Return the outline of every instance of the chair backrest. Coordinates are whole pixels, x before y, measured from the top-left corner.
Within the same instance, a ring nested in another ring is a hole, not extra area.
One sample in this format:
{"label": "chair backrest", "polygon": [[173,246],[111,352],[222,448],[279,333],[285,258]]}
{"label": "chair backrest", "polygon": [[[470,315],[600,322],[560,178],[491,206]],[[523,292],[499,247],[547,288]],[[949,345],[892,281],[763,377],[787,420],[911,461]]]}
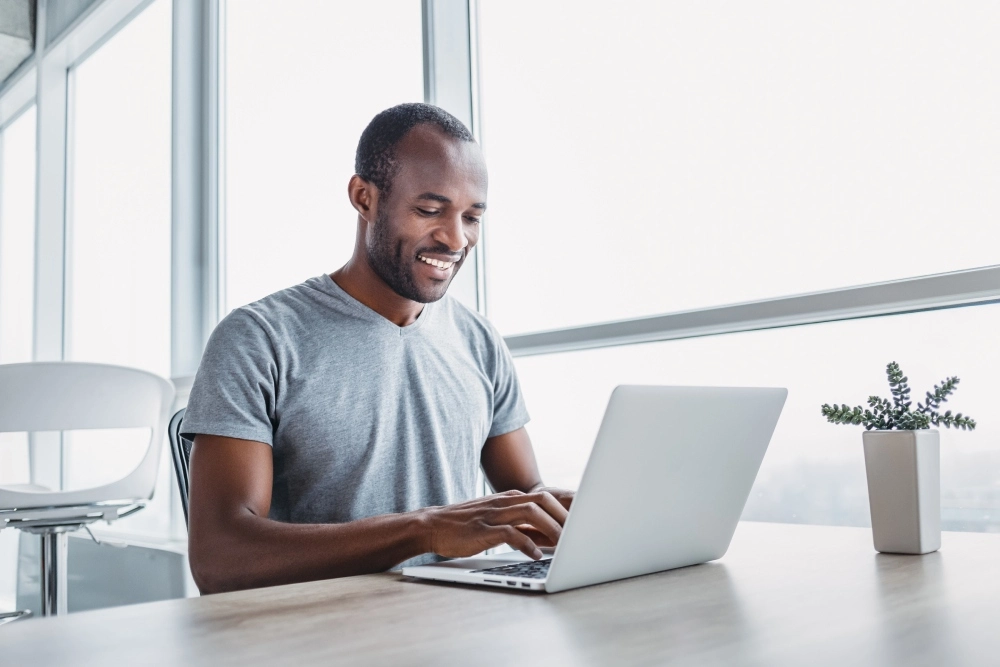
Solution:
{"label": "chair backrest", "polygon": [[192,441],[182,436],[182,424],[186,409],[182,408],[174,414],[170,421],[168,429],[173,462],[180,497],[186,524],[189,522],[189,507],[188,503],[189,491],[189,474],[191,449],[193,445]]}
{"label": "chair backrest", "polygon": [[0,487],[0,509],[23,509],[77,505],[111,501],[149,499],[154,491],[162,442],[174,396],[174,388],[170,381],[147,371],[113,365],[73,362],[34,362],[30,363],[0,365],[0,432],[26,432],[129,428],[150,428],[151,438],[147,450],[137,467],[124,478],[101,486],[65,492],[28,490]]}

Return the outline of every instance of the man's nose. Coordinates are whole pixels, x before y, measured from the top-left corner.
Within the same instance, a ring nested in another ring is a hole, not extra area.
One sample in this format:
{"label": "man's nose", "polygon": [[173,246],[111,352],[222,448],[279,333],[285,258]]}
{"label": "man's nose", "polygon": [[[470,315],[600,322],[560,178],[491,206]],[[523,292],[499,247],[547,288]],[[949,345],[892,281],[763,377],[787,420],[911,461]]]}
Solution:
{"label": "man's nose", "polygon": [[467,247],[469,242],[465,232],[465,225],[461,214],[453,216],[448,216],[440,221],[442,222],[436,235],[437,239],[446,245],[452,251],[457,253],[464,251]]}

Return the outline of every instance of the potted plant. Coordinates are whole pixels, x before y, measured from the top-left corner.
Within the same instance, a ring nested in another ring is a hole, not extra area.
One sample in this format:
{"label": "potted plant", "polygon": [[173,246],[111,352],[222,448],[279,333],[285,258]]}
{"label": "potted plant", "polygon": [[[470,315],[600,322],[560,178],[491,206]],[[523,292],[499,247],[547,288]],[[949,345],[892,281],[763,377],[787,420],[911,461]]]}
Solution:
{"label": "potted plant", "polygon": [[924,554],[940,549],[940,457],[939,432],[930,426],[941,426],[972,430],[977,426],[975,420],[960,413],[954,414],[949,410],[941,414],[939,408],[955,390],[959,382],[959,377],[948,377],[912,409],[908,380],[896,362],[890,362],[886,370],[893,400],[870,395],[867,408],[823,404],[822,413],[830,423],[864,425],[863,442],[874,545],[878,552],[912,554]]}

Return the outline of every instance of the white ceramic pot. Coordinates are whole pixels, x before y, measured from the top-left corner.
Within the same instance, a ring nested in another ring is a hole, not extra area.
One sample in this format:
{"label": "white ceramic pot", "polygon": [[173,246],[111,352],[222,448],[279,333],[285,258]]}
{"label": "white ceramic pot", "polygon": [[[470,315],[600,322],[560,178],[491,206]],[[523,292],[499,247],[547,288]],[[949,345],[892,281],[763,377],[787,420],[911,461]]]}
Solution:
{"label": "white ceramic pot", "polygon": [[939,550],[941,543],[940,516],[940,455],[939,432],[935,430],[894,431],[867,431],[863,433],[863,439],[874,546],[879,553],[924,554]]}

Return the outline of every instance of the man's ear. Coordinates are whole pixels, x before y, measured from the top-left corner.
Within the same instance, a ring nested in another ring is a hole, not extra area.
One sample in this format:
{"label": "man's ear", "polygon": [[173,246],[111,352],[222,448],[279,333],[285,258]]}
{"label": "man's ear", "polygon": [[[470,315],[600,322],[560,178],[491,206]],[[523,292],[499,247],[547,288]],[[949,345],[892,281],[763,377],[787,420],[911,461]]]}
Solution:
{"label": "man's ear", "polygon": [[373,221],[377,212],[378,196],[378,190],[374,185],[360,176],[356,174],[351,177],[348,186],[348,193],[350,202],[362,218],[369,222]]}

